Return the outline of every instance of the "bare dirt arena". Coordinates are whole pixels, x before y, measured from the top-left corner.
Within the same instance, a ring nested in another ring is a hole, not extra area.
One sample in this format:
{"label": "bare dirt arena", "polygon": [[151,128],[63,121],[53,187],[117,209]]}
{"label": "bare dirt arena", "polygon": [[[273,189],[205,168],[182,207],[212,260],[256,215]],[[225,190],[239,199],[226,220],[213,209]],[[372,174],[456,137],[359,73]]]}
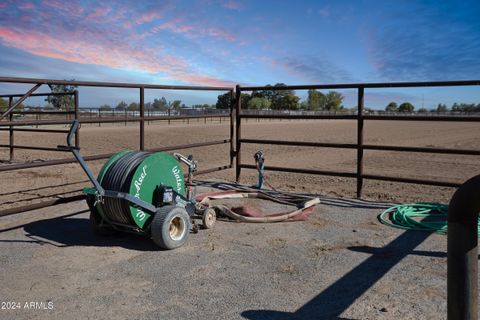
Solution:
{"label": "bare dirt arena", "polygon": [[[219,221],[214,229],[192,234],[184,247],[171,251],[160,251],[147,239],[131,235],[97,238],[90,231],[86,204],[82,201],[0,218],[0,275],[1,319],[351,319],[446,319],[446,236],[393,229],[379,223],[375,216],[394,202],[432,201],[447,203],[455,189],[372,181],[365,181],[364,200],[354,200],[356,184],[354,179],[267,172],[267,179],[276,189],[320,195],[322,202],[308,221],[259,225]],[[365,123],[365,144],[442,147],[479,150],[480,146],[480,131],[475,123],[440,123],[370,121]],[[365,173],[461,182],[479,173],[479,158],[474,156],[432,155],[412,153],[365,151]],[[1,173],[0,201],[2,209],[37,202],[47,196],[57,197],[89,185],[77,163]],[[254,138],[356,143],[356,121],[296,121],[258,122],[250,120],[242,126],[243,138]],[[265,151],[268,165],[356,172],[356,152],[352,150],[271,146],[243,145],[243,162],[253,164],[253,153],[260,148]],[[151,148],[228,138],[228,123],[187,123],[146,125],[146,147]],[[114,152],[138,147],[138,125],[95,126],[85,125],[81,128],[82,155]],[[199,161],[199,170],[229,164],[229,144],[181,151],[193,155]],[[20,145],[54,146],[65,143],[63,135],[32,134],[15,133],[15,142]],[[15,150],[18,162],[68,157],[68,154]],[[204,181],[234,181],[233,169],[197,177]],[[242,170],[241,182],[248,185],[257,181],[254,170]],[[103,161],[89,162],[96,173]],[[204,182],[199,192],[211,190],[211,183]],[[0,159],[8,159],[8,150],[1,150]],[[1,132],[1,144],[7,141],[6,134]],[[261,204],[268,209],[276,209],[274,204]]]}

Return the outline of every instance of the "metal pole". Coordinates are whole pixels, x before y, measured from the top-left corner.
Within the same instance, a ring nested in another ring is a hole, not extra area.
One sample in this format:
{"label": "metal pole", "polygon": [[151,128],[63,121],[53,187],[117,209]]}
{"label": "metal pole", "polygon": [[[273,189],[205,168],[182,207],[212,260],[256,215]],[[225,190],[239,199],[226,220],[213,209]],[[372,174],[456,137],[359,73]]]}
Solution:
{"label": "metal pole", "polygon": [[468,320],[474,320],[478,319],[478,250],[478,217],[480,210],[480,174],[465,182],[455,193],[449,203],[448,216],[447,259],[447,307],[449,320],[459,319]]}
{"label": "metal pole", "polygon": [[364,101],[364,88],[359,86],[358,91],[358,97],[357,128],[357,193],[357,198],[361,198],[362,194],[363,182],[363,137],[364,121],[363,117]]}
{"label": "metal pole", "polygon": [[233,167],[233,163],[235,155],[234,148],[234,99],[234,91],[230,89],[230,166]]}
{"label": "metal pole", "polygon": [[144,140],[145,131],[144,129],[145,125],[144,114],[144,87],[141,87],[140,90],[140,107],[139,105],[140,111],[140,150],[144,150],[145,149]]}
{"label": "metal pole", "polygon": [[236,149],[235,153],[236,159],[236,182],[239,182],[241,170],[240,163],[241,165],[241,145],[240,141],[241,137],[241,120],[240,116],[241,110],[241,90],[240,85],[236,85],[236,97],[235,101],[236,115]]}
{"label": "metal pole", "polygon": [[[74,116],[75,120],[79,120],[79,94],[78,90],[75,90],[74,93]],[[76,130],[75,135],[75,146],[76,148],[80,148],[80,127]]]}
{"label": "metal pole", "polygon": [[[10,162],[13,161],[14,157],[14,133],[13,126],[9,126],[9,143],[10,147],[9,152],[9,156]],[[12,106],[13,102],[13,97],[9,97],[9,108]],[[13,121],[13,113],[10,113],[9,116],[9,120],[12,121]]]}

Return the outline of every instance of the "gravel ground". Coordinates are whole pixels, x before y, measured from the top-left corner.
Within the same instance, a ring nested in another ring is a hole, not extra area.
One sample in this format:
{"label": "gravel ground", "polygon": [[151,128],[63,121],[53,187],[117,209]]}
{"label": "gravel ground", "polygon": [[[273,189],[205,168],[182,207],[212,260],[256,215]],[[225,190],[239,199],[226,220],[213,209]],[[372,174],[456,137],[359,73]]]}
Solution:
{"label": "gravel ground", "polygon": [[[90,231],[86,204],[82,201],[0,218],[0,296],[2,302],[19,302],[20,310],[0,310],[0,319],[273,319],[446,319],[446,236],[420,232],[406,232],[381,225],[376,219],[376,215],[390,205],[385,203],[326,197],[321,197],[322,202],[308,221],[270,224],[248,224],[218,221],[214,229],[192,234],[184,247],[171,251],[163,251],[156,248],[150,240],[132,235],[122,235],[104,238],[95,237]],[[37,309],[24,308],[37,301]]]}

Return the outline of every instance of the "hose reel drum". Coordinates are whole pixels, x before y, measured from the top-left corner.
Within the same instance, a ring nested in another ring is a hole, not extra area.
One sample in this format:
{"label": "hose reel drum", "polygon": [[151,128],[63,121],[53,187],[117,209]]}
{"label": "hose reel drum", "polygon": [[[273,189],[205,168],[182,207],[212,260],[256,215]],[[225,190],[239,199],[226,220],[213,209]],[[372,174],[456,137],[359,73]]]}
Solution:
{"label": "hose reel drum", "polygon": [[164,152],[122,151],[115,154],[106,162],[100,171],[98,177],[95,177],[76,147],[71,143],[72,137],[78,128],[78,122],[74,121],[70,129],[67,139],[67,146],[59,146],[59,148],[70,150],[73,154],[95,187],[83,189],[87,197],[87,202],[91,211],[90,218],[93,230],[96,234],[103,235],[111,234],[118,231],[129,232],[149,236],[159,246],[165,249],[173,249],[179,247],[185,243],[191,230],[198,230],[192,220],[193,216],[202,216],[202,220],[210,222],[204,227],[209,228],[213,226],[215,215],[212,223],[211,210],[201,210],[196,207],[190,189],[186,189],[186,184],[180,161],[188,166],[188,184],[196,168],[196,162],[190,157],[185,157],[179,154],[172,155]]}

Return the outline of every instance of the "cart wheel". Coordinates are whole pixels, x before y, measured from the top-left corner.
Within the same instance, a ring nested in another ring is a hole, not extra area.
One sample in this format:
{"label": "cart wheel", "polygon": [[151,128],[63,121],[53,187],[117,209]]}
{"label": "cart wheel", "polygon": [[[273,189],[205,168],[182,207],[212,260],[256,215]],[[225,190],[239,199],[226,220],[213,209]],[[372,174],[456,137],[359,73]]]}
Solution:
{"label": "cart wheel", "polygon": [[91,198],[87,198],[87,203],[90,209],[90,216],[89,218],[92,231],[95,235],[102,236],[107,236],[112,235],[116,233],[116,230],[111,227],[102,223],[102,218],[96,207],[94,206],[94,202]]}
{"label": "cart wheel", "polygon": [[158,209],[151,224],[151,239],[160,247],[168,250],[177,248],[183,245],[186,241],[189,235],[190,225],[190,218],[187,212],[184,208],[176,206],[165,206]]}
{"label": "cart wheel", "polygon": [[202,216],[202,220],[203,226],[205,229],[211,229],[215,225],[216,219],[216,212],[214,208],[209,208],[205,210]]}

